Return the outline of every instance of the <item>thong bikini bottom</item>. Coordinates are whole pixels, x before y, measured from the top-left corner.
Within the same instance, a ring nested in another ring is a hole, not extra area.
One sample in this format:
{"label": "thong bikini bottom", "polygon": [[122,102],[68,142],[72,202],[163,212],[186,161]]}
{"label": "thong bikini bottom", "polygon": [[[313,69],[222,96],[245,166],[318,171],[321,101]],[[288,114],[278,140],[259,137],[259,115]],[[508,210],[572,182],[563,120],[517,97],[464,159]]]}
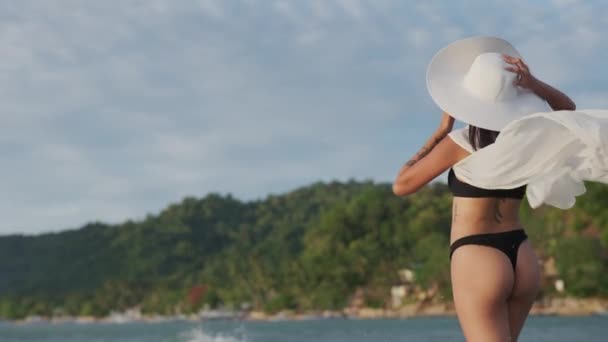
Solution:
{"label": "thong bikini bottom", "polygon": [[520,244],[527,239],[527,236],[523,229],[513,230],[504,232],[469,235],[458,239],[451,244],[450,249],[450,259],[451,261],[452,255],[457,248],[466,245],[479,245],[493,247],[503,252],[509,259],[510,259],[514,272],[517,264],[517,255]]}

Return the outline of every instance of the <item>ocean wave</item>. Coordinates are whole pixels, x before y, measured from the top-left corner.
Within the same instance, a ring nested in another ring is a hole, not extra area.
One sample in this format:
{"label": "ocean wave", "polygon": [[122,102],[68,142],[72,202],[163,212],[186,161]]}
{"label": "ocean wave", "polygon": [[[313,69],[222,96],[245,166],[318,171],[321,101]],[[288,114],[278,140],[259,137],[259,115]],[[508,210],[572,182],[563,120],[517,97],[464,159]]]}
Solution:
{"label": "ocean wave", "polygon": [[249,342],[245,337],[237,337],[224,334],[215,334],[204,332],[202,328],[198,327],[199,328],[194,328],[182,334],[182,342]]}

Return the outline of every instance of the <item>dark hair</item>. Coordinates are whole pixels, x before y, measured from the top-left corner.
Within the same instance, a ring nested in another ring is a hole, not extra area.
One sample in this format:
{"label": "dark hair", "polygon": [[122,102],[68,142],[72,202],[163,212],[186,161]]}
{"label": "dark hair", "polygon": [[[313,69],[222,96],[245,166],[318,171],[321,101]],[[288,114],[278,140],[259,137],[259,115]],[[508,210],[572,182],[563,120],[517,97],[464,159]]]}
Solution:
{"label": "dark hair", "polygon": [[486,129],[478,127],[471,125],[469,125],[469,141],[471,145],[476,150],[483,148],[489,145],[494,143],[500,132]]}

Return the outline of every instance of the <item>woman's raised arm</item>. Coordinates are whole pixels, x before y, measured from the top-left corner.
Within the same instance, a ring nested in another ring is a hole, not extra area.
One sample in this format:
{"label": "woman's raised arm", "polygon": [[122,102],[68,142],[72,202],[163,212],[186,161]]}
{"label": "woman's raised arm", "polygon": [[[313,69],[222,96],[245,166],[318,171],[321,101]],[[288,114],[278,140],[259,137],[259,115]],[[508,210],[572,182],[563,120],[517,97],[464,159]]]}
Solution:
{"label": "woman's raised arm", "polygon": [[455,151],[461,148],[450,140],[452,139],[443,139],[449,134],[453,127],[454,120],[449,114],[444,113],[439,127],[426,143],[400,170],[393,184],[393,192],[398,196],[403,196],[413,193],[446,170],[457,161]]}
{"label": "woman's raised arm", "polygon": [[515,73],[518,75],[516,84],[523,88],[528,89],[546,101],[553,110],[576,110],[576,105],[567,95],[555,88],[538,79],[532,75],[527,65],[519,58],[504,55],[504,60],[512,66],[505,69]]}

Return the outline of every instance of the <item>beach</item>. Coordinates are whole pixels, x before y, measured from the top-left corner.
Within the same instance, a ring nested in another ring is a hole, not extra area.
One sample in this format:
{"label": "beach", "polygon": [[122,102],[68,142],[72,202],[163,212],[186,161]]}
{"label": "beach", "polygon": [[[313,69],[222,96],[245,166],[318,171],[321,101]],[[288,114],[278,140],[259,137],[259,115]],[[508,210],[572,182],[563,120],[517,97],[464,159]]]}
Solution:
{"label": "beach", "polygon": [[[404,305],[396,309],[389,309],[365,307],[349,307],[342,310],[315,310],[299,312],[292,310],[282,310],[274,313],[252,310],[202,310],[197,313],[168,315],[143,315],[137,307],[123,312],[113,312],[109,315],[104,317],[82,316],[62,316],[52,317],[30,316],[22,320],[13,321],[18,324],[37,323],[41,322],[61,324],[70,323],[90,324],[95,323],[133,323],[137,322],[150,323],[160,323],[180,321],[189,322],[214,321],[250,321],[254,322],[267,321],[298,321],[316,319],[334,319],[338,318],[353,319],[398,319],[440,317],[454,317],[456,313],[452,302],[440,303],[430,303],[420,302]],[[559,316],[563,317],[584,316],[608,316],[608,299],[594,298],[585,299],[563,297],[565,298],[546,298],[535,303],[531,311],[531,316]]]}
{"label": "beach", "polygon": [[[51,324],[43,322],[27,324],[0,323],[0,334],[2,342],[75,342],[98,341],[127,342],[313,342],[401,342],[464,341],[456,317],[414,317],[406,319],[368,319],[364,320],[351,318],[311,319],[295,321],[288,320],[266,321],[214,320],[202,322],[176,321],[167,321],[156,324],[137,322],[118,324],[63,323]],[[575,341],[598,342],[604,341],[608,331],[607,324],[608,318],[596,315],[580,317],[544,316],[530,316],[523,330],[520,341],[549,342],[570,342]]]}

